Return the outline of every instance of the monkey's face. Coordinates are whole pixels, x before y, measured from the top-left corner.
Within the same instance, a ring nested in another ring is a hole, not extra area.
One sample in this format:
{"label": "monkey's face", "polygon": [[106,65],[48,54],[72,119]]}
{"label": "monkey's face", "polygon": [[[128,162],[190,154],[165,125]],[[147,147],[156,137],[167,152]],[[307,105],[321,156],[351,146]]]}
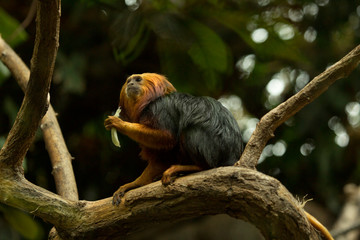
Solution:
{"label": "monkey's face", "polygon": [[144,81],[141,75],[132,75],[127,79],[125,89],[125,93],[127,97],[134,100],[141,96],[143,92],[143,83]]}
{"label": "monkey's face", "polygon": [[163,76],[158,74],[152,73],[145,73],[141,74],[135,74],[128,77],[120,92],[119,106],[120,106],[122,110],[121,115],[123,118],[133,122],[136,122],[143,109],[151,102],[160,97],[171,93],[176,91],[172,84]]}

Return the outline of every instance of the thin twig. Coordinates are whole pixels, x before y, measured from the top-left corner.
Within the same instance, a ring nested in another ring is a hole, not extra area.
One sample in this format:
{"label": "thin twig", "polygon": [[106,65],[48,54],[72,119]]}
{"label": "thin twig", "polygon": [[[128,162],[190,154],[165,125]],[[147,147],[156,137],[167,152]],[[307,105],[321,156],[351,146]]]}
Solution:
{"label": "thin twig", "polygon": [[8,42],[10,42],[17,37],[21,30],[25,30],[30,24],[33,20],[36,14],[37,0],[32,0],[32,2],[30,8],[26,17],[24,20],[15,30],[10,36],[8,39]]}

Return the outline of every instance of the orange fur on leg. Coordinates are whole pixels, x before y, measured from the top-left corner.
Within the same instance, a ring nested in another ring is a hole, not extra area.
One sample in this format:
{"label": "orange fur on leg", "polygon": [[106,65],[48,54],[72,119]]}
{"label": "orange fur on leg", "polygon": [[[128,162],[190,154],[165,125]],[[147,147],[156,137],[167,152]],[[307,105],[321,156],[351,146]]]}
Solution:
{"label": "orange fur on leg", "polygon": [[118,205],[121,203],[121,199],[125,194],[126,191],[143,186],[150,183],[154,181],[155,178],[161,176],[161,175],[168,167],[168,165],[153,161],[150,161],[147,166],[143,172],[135,181],[122,185],[113,195],[113,203],[114,205]]}
{"label": "orange fur on leg", "polygon": [[197,172],[202,170],[204,169],[196,165],[173,165],[165,171],[161,180],[163,184],[164,185],[168,185],[173,181],[172,177],[178,173],[181,172]]}

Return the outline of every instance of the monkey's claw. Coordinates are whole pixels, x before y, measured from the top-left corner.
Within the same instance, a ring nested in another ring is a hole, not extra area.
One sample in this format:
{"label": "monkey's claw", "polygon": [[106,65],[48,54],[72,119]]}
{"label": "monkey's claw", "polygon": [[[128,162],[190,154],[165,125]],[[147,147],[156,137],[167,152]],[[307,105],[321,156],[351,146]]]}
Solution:
{"label": "monkey's claw", "polygon": [[119,190],[114,193],[113,196],[112,204],[116,206],[117,206],[121,203],[121,199],[124,197],[125,193],[125,191],[123,191],[119,189]]}
{"label": "monkey's claw", "polygon": [[162,178],[161,181],[164,186],[168,186],[169,185],[175,181],[176,177],[169,174],[166,174],[164,173]]}

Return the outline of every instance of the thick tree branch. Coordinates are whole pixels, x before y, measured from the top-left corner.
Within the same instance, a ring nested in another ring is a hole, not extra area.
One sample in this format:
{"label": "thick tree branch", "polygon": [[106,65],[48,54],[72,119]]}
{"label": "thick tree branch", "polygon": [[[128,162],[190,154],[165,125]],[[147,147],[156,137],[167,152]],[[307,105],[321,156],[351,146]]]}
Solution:
{"label": "thick tree branch", "polygon": [[243,219],[256,225],[267,239],[272,239],[275,235],[277,239],[321,239],[307,221],[301,207],[283,185],[275,179],[253,170],[234,167],[223,167],[179,178],[171,185],[164,187],[159,181],[131,191],[126,194],[123,202],[117,207],[112,205],[110,198],[92,202],[85,201],[73,202],[65,200],[54,194],[35,186],[23,179],[9,179],[1,172],[0,177],[0,202],[19,208],[38,216],[55,225],[61,237],[65,239],[119,239],[129,234],[163,224],[176,222],[204,215],[225,213],[236,218]]}
{"label": "thick tree branch", "polygon": [[31,62],[31,68],[30,79],[26,90],[24,99],[13,126],[7,138],[5,143],[0,152],[0,167],[10,167],[19,172],[21,172],[22,161],[25,156],[37,130],[41,119],[47,111],[47,99],[54,66],[58,45],[60,17],[60,0],[55,1],[51,0],[38,1],[37,22],[37,26],[35,44],[33,56]]}
{"label": "thick tree branch", "polygon": [[[53,173],[58,194],[70,200],[78,200],[78,193],[74,174],[71,162],[71,156],[67,148],[54,110],[50,104],[47,112],[41,121],[41,128],[43,132],[45,144],[50,156],[53,168]],[[4,40],[0,37],[0,59],[7,67],[9,69],[23,91],[25,92],[28,82],[30,74],[30,71],[22,60]]]}
{"label": "thick tree branch", "polygon": [[332,84],[337,80],[348,76],[356,67],[360,62],[360,44],[344,57],[316,77],[299,92],[272,110],[262,117],[250,139],[239,161],[235,165],[254,169],[266,144],[270,138],[272,138],[277,127],[287,120],[305,106],[313,101],[326,90]]}

